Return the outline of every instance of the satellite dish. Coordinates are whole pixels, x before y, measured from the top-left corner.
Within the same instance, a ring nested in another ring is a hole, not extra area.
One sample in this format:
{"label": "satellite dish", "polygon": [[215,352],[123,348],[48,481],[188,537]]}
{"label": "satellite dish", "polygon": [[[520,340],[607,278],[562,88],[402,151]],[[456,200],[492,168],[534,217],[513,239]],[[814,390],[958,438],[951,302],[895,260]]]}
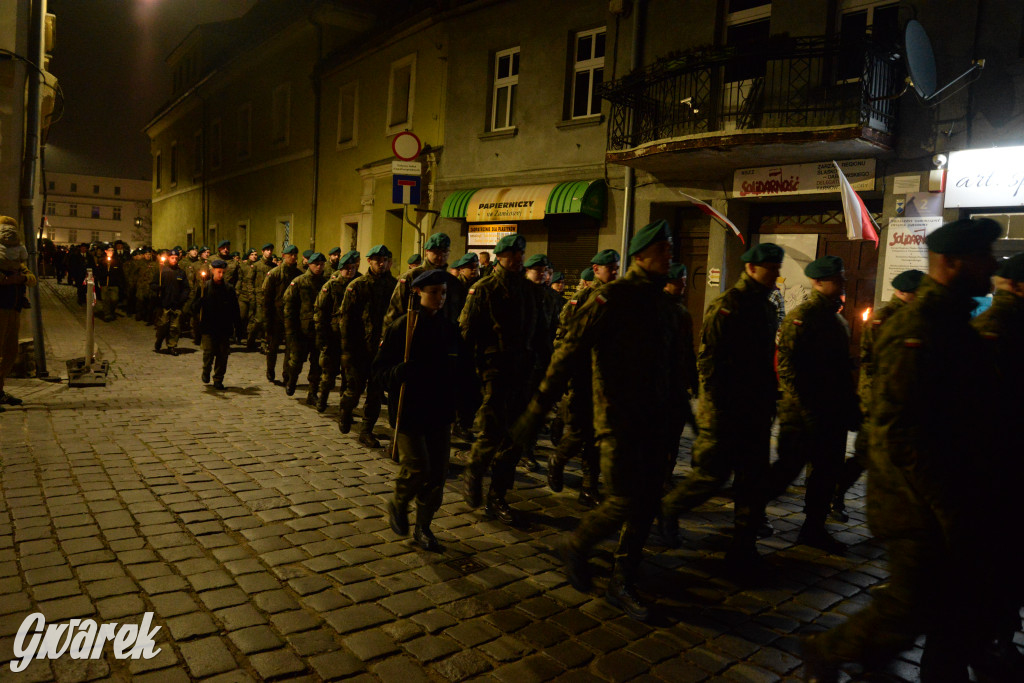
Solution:
{"label": "satellite dish", "polygon": [[[907,81],[922,101],[927,103],[974,72],[984,68],[985,59],[974,60],[970,68],[947,85],[938,88],[935,58],[930,39],[921,23],[916,20],[909,20],[904,31],[904,46],[905,62],[908,73]],[[955,93],[958,88],[949,94]]]}

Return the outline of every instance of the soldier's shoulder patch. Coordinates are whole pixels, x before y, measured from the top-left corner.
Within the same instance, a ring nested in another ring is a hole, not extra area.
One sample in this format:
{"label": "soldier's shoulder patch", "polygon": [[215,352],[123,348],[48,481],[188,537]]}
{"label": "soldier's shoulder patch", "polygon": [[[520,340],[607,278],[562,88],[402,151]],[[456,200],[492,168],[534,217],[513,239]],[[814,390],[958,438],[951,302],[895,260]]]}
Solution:
{"label": "soldier's shoulder patch", "polygon": [[601,294],[597,294],[596,296],[595,294],[595,300],[601,305],[607,303],[607,299]]}
{"label": "soldier's shoulder patch", "polygon": [[288,284],[290,285],[288,286],[292,287],[296,286],[296,283],[294,280]]}
{"label": "soldier's shoulder patch", "polygon": [[794,319],[791,324],[798,326],[802,326],[803,324],[803,320],[799,319]]}
{"label": "soldier's shoulder patch", "polygon": [[718,311],[718,315],[726,316],[730,315],[732,311],[730,309],[723,307],[721,307]]}
{"label": "soldier's shoulder patch", "polygon": [[904,347],[909,348],[920,348],[923,344],[923,340],[916,338],[904,338]]}
{"label": "soldier's shoulder patch", "polygon": [[404,284],[406,282],[406,278],[402,278],[398,280],[400,284]]}
{"label": "soldier's shoulder patch", "polygon": [[574,306],[578,304],[578,300],[576,299],[571,299],[568,303]]}
{"label": "soldier's shoulder patch", "polygon": [[876,319],[872,321],[872,324],[876,326],[880,326],[883,322],[883,321],[879,319]]}
{"label": "soldier's shoulder patch", "polygon": [[325,293],[329,291],[329,287],[326,283],[321,289],[321,292],[325,292]]}
{"label": "soldier's shoulder patch", "polygon": [[470,288],[468,291],[468,295],[471,295],[475,293],[475,288]]}
{"label": "soldier's shoulder patch", "polygon": [[992,331],[986,331],[981,333],[981,336],[985,339],[990,340],[994,340],[999,338],[999,333]]}

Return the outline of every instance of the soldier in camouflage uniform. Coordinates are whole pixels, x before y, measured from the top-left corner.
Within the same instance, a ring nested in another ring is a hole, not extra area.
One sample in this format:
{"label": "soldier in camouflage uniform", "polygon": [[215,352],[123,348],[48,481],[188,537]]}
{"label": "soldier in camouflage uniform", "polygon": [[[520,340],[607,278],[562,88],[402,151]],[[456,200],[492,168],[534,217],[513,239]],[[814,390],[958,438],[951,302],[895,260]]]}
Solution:
{"label": "soldier in camouflage uniform", "polygon": [[291,281],[283,296],[283,308],[288,354],[288,378],[286,382],[286,393],[290,396],[294,394],[303,365],[308,358],[309,362],[307,405],[315,405],[321,376],[314,319],[314,303],[325,281],[323,270],[327,258],[318,252],[313,252],[309,258],[306,271]]}
{"label": "soldier in camouflage uniform", "polygon": [[[282,263],[268,272],[264,280],[262,292],[263,307],[266,317],[266,376],[269,382],[274,382],[278,349],[285,336],[284,294],[293,279],[300,274],[296,265],[298,250],[295,245],[291,245],[282,253]],[[288,357],[286,347],[283,375],[286,385],[288,380]]]}
{"label": "soldier in camouflage uniform", "polygon": [[138,273],[140,269],[142,258],[142,249],[132,251],[129,258],[124,264],[124,269],[126,285],[125,300],[125,311],[127,317],[134,317],[136,310],[136,292],[138,284]]}
{"label": "soldier in camouflage uniform", "polygon": [[[679,309],[681,327],[680,332],[684,355],[682,359],[685,387],[689,391],[689,396],[696,397],[699,389],[699,377],[696,364],[696,354],[693,343],[693,321],[686,304],[686,292],[688,273],[685,264],[673,264],[670,268],[665,290]],[[678,456],[679,445],[682,435],[682,429],[671,436],[666,451],[666,486],[670,485]],[[686,415],[685,422],[695,426],[688,399],[683,406]]]}
{"label": "soldier in camouflage uniform", "polygon": [[240,312],[238,326],[235,337],[239,344],[244,338],[247,342],[247,333],[250,317],[254,315],[255,299],[255,291],[253,287],[253,273],[259,254],[254,248],[250,248],[244,261],[240,261],[238,265],[238,274],[235,286]]}
{"label": "soldier in camouflage uniform", "polygon": [[231,252],[231,244],[230,240],[222,240],[217,246],[219,258],[225,262],[227,266],[224,277],[225,282],[233,287],[237,287],[237,282],[240,275],[240,262],[235,258],[236,252]]}
{"label": "soldier in camouflage uniform", "polygon": [[[384,327],[389,326],[391,322],[406,312],[411,291],[411,281],[424,270],[439,269],[447,270],[451,239],[444,233],[436,233],[428,238],[425,245],[426,263],[415,267],[406,272],[399,280],[391,299],[384,321]],[[447,293],[442,315],[457,324],[460,312],[466,301],[466,292],[457,278],[449,274],[446,283]]]}
{"label": "soldier in camouflage uniform", "polygon": [[407,264],[408,266],[407,271],[410,271],[415,268],[422,264],[422,255],[417,253],[413,253],[407,260]]}
{"label": "soldier in camouflage uniform", "polygon": [[[524,264],[526,277],[533,287],[541,305],[541,337],[545,343],[537,350],[535,364],[529,377],[529,394],[535,392],[546,371],[553,349],[553,343],[558,325],[556,314],[558,296],[547,285],[547,272],[550,267],[550,262],[546,254],[534,254]],[[523,452],[521,462],[529,472],[536,471],[540,467],[534,456],[536,443],[527,445]]]}
{"label": "soldier in camouflage uniform", "polygon": [[523,373],[534,367],[536,355],[547,342],[540,299],[534,286],[523,275],[524,237],[514,234],[502,238],[494,249],[499,262],[491,276],[481,279],[469,293],[460,318],[460,328],[483,384],[482,402],[476,417],[477,439],[473,446],[463,480],[463,495],[468,505],[475,509],[482,504],[482,477],[491,469],[491,480],[486,502],[486,513],[506,524],[515,524],[515,515],[504,497],[512,485],[522,446],[512,443],[509,431],[513,421],[524,409],[529,399],[528,388],[523,380]]}
{"label": "soldier in camouflage uniform", "polygon": [[[859,363],[858,393],[862,415],[866,423],[869,414],[872,388],[874,352],[874,342],[882,327],[889,318],[904,305],[914,300],[916,290],[924,274],[921,270],[912,269],[901,273],[893,279],[892,284],[895,290],[893,298],[884,306],[873,312],[862,331],[859,347]],[[845,509],[845,495],[867,467],[868,429],[862,428],[857,434],[854,450],[854,456],[846,460],[839,474],[831,514],[832,518],[841,522],[849,521]]]}
{"label": "soldier in camouflage uniform", "polygon": [[321,380],[317,407],[319,412],[325,412],[330,392],[333,390],[336,378],[341,374],[341,391],[343,395],[347,385],[347,379],[341,364],[341,334],[338,314],[348,284],[359,275],[358,266],[360,255],[359,251],[351,250],[339,258],[339,270],[323,286],[314,303],[314,321],[317,337],[317,346],[320,354]]}
{"label": "soldier in camouflage uniform", "polygon": [[327,279],[331,279],[340,268],[340,258],[342,254],[340,246],[336,246],[331,248],[327,254],[328,260],[324,270],[324,274]]}
{"label": "soldier in camouflage uniform", "polygon": [[774,364],[776,324],[775,309],[768,300],[774,288],[785,252],[776,245],[766,242],[748,250],[741,256],[745,269],[736,284],[712,302],[705,314],[697,354],[697,362],[700,384],[696,418],[697,434],[692,451],[693,471],[662,500],[661,535],[671,546],[676,544],[678,515],[705,502],[725,485],[731,474],[734,478],[734,538],[725,560],[740,569],[757,561],[756,539],[765,521],[764,500],[758,488],[769,468],[771,429],[776,406],[777,382]]}
{"label": "soldier in camouflage uniform", "polygon": [[154,260],[152,249],[144,246],[140,266],[136,272],[136,290],[135,320],[144,321],[147,325],[152,324],[154,311],[155,295],[150,286],[151,281],[160,268],[160,264]]}
{"label": "soldier in camouflage uniform", "polygon": [[[594,507],[600,503],[599,481],[601,470],[598,451],[594,435],[592,371],[591,365],[585,358],[577,367],[571,368],[567,394],[561,399],[561,414],[565,426],[556,450],[547,459],[547,482],[552,491],[558,492],[563,489],[563,475],[565,464],[578,455],[582,460],[583,480],[579,495],[579,502],[586,507]],[[606,249],[594,255],[591,260],[592,265],[588,272],[595,276],[595,286],[581,290],[562,310],[556,333],[556,348],[570,328],[573,319],[591,297],[606,285],[616,280],[620,266],[620,257],[618,252],[612,249]]]}
{"label": "soldier in camouflage uniform", "polygon": [[663,219],[638,230],[629,247],[633,262],[625,276],[604,286],[569,320],[538,393],[514,429],[517,444],[536,429],[578,367],[593,365],[594,422],[606,487],[606,498],[595,510],[586,513],[575,531],[560,549],[570,582],[580,591],[590,590],[589,554],[595,545],[613,532],[620,532],[612,579],[606,593],[607,601],[641,622],[649,618],[650,606],[637,594],[637,581],[645,543],[658,505],[663,477],[663,451],[668,435],[677,431],[684,415],[679,407],[685,396],[678,308],[662,290],[671,261],[671,231]]}
{"label": "soldier in camouflage uniform", "polygon": [[252,279],[251,287],[253,292],[254,302],[254,313],[250,315],[247,333],[247,348],[252,351],[256,346],[257,341],[261,342],[261,352],[266,353],[266,338],[267,326],[266,322],[267,316],[263,294],[263,284],[267,274],[275,267],[273,256],[273,244],[267,243],[262,246],[261,253],[262,257],[253,266],[251,275]]}
{"label": "soldier in camouflage uniform", "polygon": [[921,661],[921,681],[968,680],[967,662],[990,632],[977,619],[985,584],[991,581],[987,529],[991,528],[992,499],[998,496],[1001,473],[994,467],[1003,454],[978,427],[990,416],[989,404],[996,381],[995,368],[980,335],[969,325],[975,297],[986,294],[995,265],[991,250],[1002,229],[995,221],[984,218],[955,220],[928,234],[929,270],[916,292],[916,299],[892,315],[874,342],[874,377],[868,429],[870,434],[867,515],[872,534],[888,545],[889,582],[873,590],[871,603],[838,627],[803,641],[805,678],[825,683],[837,680],[839,665],[853,661],[872,668],[882,667],[923,633],[927,639]]}
{"label": "soldier in camouflage uniform", "polygon": [[[476,439],[472,432],[472,427],[480,402],[480,391],[478,383],[470,382],[463,389],[463,400],[458,403],[456,421],[452,431],[452,438],[471,445]],[[481,279],[477,254],[473,252],[468,252],[454,264],[458,272],[457,277],[463,288],[467,292]]]}
{"label": "soldier in camouflage uniform", "polygon": [[358,442],[370,448],[379,448],[380,444],[373,433],[384,396],[383,385],[370,375],[371,364],[381,342],[383,319],[397,282],[390,272],[392,254],[384,244],[373,246],[368,252],[369,269],[368,273],[351,281],[346,288],[341,306],[337,314],[341,340],[341,357],[347,380],[347,386],[341,399],[339,426],[342,433],[348,433],[352,423],[352,413],[365,387],[366,395]]}
{"label": "soldier in camouflage uniform", "polygon": [[767,501],[779,497],[806,466],[805,520],[797,539],[798,543],[814,546],[834,554],[841,554],[846,547],[827,533],[825,523],[846,449],[847,432],[859,430],[861,418],[849,352],[850,334],[846,320],[839,315],[846,282],[843,260],[838,257],[827,255],[810,262],[803,271],[813,284],[810,297],[786,315],[778,342],[778,374],[782,392],[779,410],[778,458],[772,465],[764,484]]}

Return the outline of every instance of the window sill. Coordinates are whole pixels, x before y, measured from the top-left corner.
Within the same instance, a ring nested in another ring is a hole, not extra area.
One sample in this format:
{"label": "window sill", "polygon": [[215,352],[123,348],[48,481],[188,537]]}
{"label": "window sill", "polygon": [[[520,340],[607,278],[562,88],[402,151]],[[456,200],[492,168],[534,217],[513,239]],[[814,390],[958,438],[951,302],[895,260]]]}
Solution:
{"label": "window sill", "polygon": [[512,127],[510,128],[502,129],[494,131],[486,131],[478,134],[478,139],[483,140],[505,139],[515,137],[518,133],[518,127]]}
{"label": "window sill", "polygon": [[566,129],[598,125],[604,122],[604,114],[598,114],[596,115],[576,118],[562,121],[555,124],[556,128],[561,129]]}

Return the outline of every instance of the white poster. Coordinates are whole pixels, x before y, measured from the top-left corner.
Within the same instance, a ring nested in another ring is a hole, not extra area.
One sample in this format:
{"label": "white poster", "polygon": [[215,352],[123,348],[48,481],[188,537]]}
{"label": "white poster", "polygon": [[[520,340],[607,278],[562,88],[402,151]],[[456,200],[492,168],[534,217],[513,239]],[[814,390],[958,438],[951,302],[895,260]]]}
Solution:
{"label": "white poster", "polygon": [[467,248],[471,249],[494,248],[499,240],[507,235],[517,233],[517,224],[513,223],[509,224],[470,224],[468,227],[468,241]]}
{"label": "white poster", "polygon": [[1005,147],[951,152],[946,183],[945,208],[964,207],[995,207],[1024,205],[1024,147]]}
{"label": "white poster", "polygon": [[[819,193],[839,192],[838,174],[832,161],[806,164],[795,164],[737,170],[734,174],[733,194],[737,197],[755,197],[797,195]],[[856,159],[837,162],[855,191],[873,191],[875,186],[875,159]]]}
{"label": "white poster", "polygon": [[784,248],[785,254],[778,282],[778,286],[784,297],[786,312],[791,311],[811,295],[811,282],[803,273],[804,269],[809,263],[817,258],[818,234],[761,234],[758,239],[762,243],[772,243]]}
{"label": "white poster", "polygon": [[916,269],[928,272],[928,253],[925,241],[926,236],[944,223],[942,217],[894,217],[889,220],[886,236],[887,247],[883,269],[883,278],[881,300],[884,304],[892,298],[894,291],[891,282],[901,272],[912,269]]}

